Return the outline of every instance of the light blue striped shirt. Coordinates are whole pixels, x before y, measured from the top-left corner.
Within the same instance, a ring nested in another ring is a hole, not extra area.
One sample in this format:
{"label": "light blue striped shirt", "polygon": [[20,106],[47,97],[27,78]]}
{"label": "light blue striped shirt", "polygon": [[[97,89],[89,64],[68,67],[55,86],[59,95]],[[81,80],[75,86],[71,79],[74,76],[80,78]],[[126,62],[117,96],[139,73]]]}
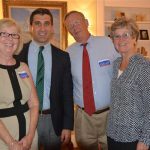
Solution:
{"label": "light blue striped shirt", "polygon": [[[112,76],[112,66],[113,62],[119,55],[116,51],[111,40],[107,37],[90,36],[90,37],[87,42],[87,49],[89,56],[91,69],[93,89],[95,104],[97,110],[102,109],[109,106],[110,102],[110,83]],[[83,46],[80,45],[82,44],[76,42],[70,46],[66,49],[69,53],[71,61],[71,68],[73,79],[74,88],[73,94],[74,92],[74,102],[81,107],[84,107],[83,98],[82,74],[82,60]]]}
{"label": "light blue striped shirt", "polygon": [[[50,94],[51,78],[52,61],[51,46],[49,43],[46,45],[44,45],[44,49],[42,53],[43,53],[44,61],[45,65],[44,82],[44,89],[43,106],[43,110],[51,108],[50,107],[50,100],[49,96]],[[31,71],[33,78],[35,86],[36,84],[37,68],[38,56],[39,49],[39,45],[34,41],[33,41],[30,43],[28,57],[28,61],[29,67]]]}

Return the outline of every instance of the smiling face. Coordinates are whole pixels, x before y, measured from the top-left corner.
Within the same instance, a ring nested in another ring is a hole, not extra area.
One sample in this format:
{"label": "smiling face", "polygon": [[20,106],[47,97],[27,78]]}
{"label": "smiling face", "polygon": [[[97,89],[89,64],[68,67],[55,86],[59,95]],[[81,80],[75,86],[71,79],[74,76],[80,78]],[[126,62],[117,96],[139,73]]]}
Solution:
{"label": "smiling face", "polygon": [[136,51],[135,45],[136,41],[136,38],[133,37],[131,32],[125,27],[123,28],[119,28],[114,31],[113,40],[115,48],[117,49],[120,54],[128,54],[135,53]]}
{"label": "smiling face", "polygon": [[18,31],[16,26],[12,25],[14,26],[7,26],[0,29],[0,55],[3,56],[8,57],[12,57],[12,56],[16,50],[18,46],[19,43],[19,39],[20,38],[15,38],[17,34],[18,36],[19,37]]}
{"label": "smiling face", "polygon": [[83,41],[83,39],[87,39],[89,37],[88,26],[88,21],[82,16],[80,15],[82,14],[77,13],[73,13],[68,16],[67,17],[65,20],[65,22],[64,22],[67,29],[69,33],[73,36],[76,41],[82,43]]}
{"label": "smiling face", "polygon": [[53,32],[53,25],[52,25],[50,16],[46,14],[42,15],[38,14],[34,16],[32,25],[30,27],[30,31],[31,29],[32,36],[35,41],[41,45],[43,45],[49,43],[51,37]]}

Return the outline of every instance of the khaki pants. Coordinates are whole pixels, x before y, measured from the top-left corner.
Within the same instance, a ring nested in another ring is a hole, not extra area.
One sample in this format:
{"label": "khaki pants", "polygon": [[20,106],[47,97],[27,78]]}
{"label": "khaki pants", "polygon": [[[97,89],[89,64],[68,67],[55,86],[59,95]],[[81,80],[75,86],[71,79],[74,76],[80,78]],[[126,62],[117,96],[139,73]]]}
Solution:
{"label": "khaki pants", "polygon": [[108,111],[98,114],[94,114],[91,116],[90,116],[81,109],[79,108],[78,107],[75,113],[75,132],[76,140],[78,145],[81,150],[98,150],[98,142],[101,146],[101,150],[106,150],[108,149],[107,146],[106,127],[107,118],[108,114]]}

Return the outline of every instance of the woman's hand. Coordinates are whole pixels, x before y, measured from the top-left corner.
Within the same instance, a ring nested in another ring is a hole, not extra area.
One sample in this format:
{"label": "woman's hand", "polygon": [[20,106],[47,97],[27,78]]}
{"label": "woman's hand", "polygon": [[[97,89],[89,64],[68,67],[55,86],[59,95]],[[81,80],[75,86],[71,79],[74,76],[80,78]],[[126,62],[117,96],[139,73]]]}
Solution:
{"label": "woman's hand", "polygon": [[23,145],[21,144],[17,141],[13,140],[14,141],[10,142],[9,146],[9,150],[23,150]]}
{"label": "woman's hand", "polygon": [[136,150],[148,150],[149,148],[150,147],[141,142],[139,142],[138,141]]}
{"label": "woman's hand", "polygon": [[19,145],[20,143],[23,147],[23,150],[29,150],[31,146],[33,138],[31,137],[33,136],[27,135],[26,136],[22,138],[19,142]]}

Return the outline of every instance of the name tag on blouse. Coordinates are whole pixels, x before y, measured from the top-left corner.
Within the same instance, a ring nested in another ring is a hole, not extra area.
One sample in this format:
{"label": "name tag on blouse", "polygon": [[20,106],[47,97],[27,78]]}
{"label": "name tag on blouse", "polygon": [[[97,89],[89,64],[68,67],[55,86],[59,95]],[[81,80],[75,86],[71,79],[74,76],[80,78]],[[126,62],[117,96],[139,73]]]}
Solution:
{"label": "name tag on blouse", "polygon": [[18,73],[21,79],[22,78],[28,78],[29,77],[27,73],[24,71],[20,72],[18,72]]}
{"label": "name tag on blouse", "polygon": [[100,67],[106,66],[110,65],[110,60],[109,59],[106,59],[98,61]]}

